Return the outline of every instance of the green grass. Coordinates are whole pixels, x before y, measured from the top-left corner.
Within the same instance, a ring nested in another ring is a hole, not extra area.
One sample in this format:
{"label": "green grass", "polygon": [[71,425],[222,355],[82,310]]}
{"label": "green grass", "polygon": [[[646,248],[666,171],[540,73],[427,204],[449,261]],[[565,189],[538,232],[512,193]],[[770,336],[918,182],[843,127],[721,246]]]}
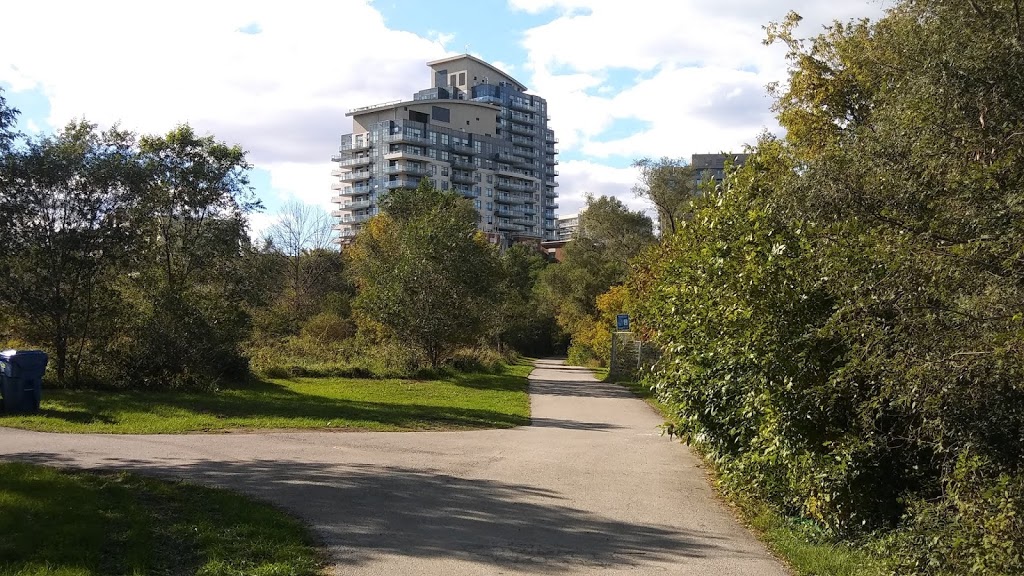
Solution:
{"label": "green grass", "polygon": [[[775,554],[786,562],[796,574],[803,576],[881,576],[882,572],[869,555],[849,546],[826,541],[812,529],[791,518],[783,516],[766,504],[741,491],[728,490],[719,482],[713,463],[697,450],[694,451],[703,458],[706,468],[712,472],[712,481],[717,491],[737,512],[741,518]],[[668,407],[659,401],[649,388],[635,381],[609,378],[608,369],[596,369],[597,377],[603,381],[616,383],[626,388],[653,407],[668,421],[674,420]]]}
{"label": "green grass", "polygon": [[292,380],[262,380],[224,389],[214,393],[129,391],[45,390],[40,412],[36,414],[0,416],[0,426],[51,432],[148,434],[153,433],[178,433],[235,429],[310,429],[413,430],[503,428],[529,424],[529,403],[526,378],[532,366],[515,363],[499,374],[455,374],[432,380],[325,378],[303,378]]}
{"label": "green grass", "polygon": [[0,576],[73,576],[129,574],[194,574],[208,576],[300,576],[322,574],[322,560],[305,528],[296,520],[270,506],[230,492],[175,482],[157,481],[126,473],[96,473],[70,472],[20,463],[0,463]]}

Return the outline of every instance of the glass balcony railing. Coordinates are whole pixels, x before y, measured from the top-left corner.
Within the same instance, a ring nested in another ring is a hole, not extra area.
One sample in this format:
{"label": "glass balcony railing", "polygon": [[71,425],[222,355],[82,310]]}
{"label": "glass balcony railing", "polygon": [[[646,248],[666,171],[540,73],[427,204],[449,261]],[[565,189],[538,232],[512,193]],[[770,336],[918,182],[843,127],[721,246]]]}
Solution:
{"label": "glass balcony railing", "polygon": [[354,171],[352,172],[348,172],[342,175],[340,178],[343,182],[351,182],[370,179],[371,175],[371,171]]}
{"label": "glass balcony railing", "polygon": [[396,163],[398,164],[388,166],[385,170],[387,174],[402,174],[425,175],[429,174],[429,170],[424,166],[408,163]]}
{"label": "glass balcony railing", "polygon": [[372,158],[369,156],[362,156],[358,157],[349,158],[338,161],[338,165],[341,167],[352,167],[368,165],[372,162]]}

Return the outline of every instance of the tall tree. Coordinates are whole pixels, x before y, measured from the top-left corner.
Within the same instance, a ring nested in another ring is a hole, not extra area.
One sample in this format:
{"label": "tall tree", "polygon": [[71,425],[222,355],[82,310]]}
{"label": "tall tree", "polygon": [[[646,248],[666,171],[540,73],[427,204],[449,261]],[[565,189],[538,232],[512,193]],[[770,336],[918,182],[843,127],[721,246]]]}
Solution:
{"label": "tall tree", "polygon": [[632,165],[639,170],[639,181],[633,188],[634,194],[649,201],[655,206],[658,217],[659,231],[662,238],[669,238],[675,234],[678,226],[689,210],[690,204],[698,192],[695,170],[683,160],[664,157],[659,160],[647,158],[636,160]]}
{"label": "tall tree", "polygon": [[249,328],[244,298],[250,294],[240,276],[245,273],[246,254],[250,251],[246,215],[261,206],[248,185],[248,166],[243,149],[216,141],[212,136],[199,136],[188,126],[179,126],[164,136],[143,136],[139,142],[140,163],[146,179],[144,192],[134,222],[143,235],[138,275],[126,286],[125,295],[138,312],[129,320],[130,337],[120,343],[121,370],[145,386],[201,386],[213,383],[222,376],[235,377],[243,375],[246,366],[239,347]]}
{"label": "tall tree", "polygon": [[[599,333],[594,324],[600,323],[600,312],[597,307],[597,298],[614,286],[622,283],[627,279],[633,259],[654,242],[653,221],[643,212],[632,211],[616,198],[605,196],[597,198],[588,195],[586,208],[580,213],[578,234],[565,246],[565,257],[559,264],[548,267],[541,275],[540,289],[548,306],[552,309],[560,327],[579,345],[586,339],[583,335]],[[603,359],[606,351],[593,349],[586,353]]]}
{"label": "tall tree", "polygon": [[0,87],[0,156],[9,151],[11,143],[16,135],[15,125],[19,110],[9,107],[3,93],[3,89]]}
{"label": "tall tree", "polygon": [[346,251],[358,291],[354,304],[356,311],[399,341],[420,351],[431,366],[439,366],[458,346],[475,343],[486,334],[487,308],[491,305],[499,275],[496,251],[476,229],[478,215],[470,203],[456,194],[434,189],[425,178],[416,190],[400,190],[391,193],[381,214],[371,220],[357,237],[354,246]]}
{"label": "tall tree", "polygon": [[327,255],[317,255],[318,252],[328,250],[332,244],[332,220],[327,212],[317,207],[297,201],[285,203],[278,212],[274,222],[266,232],[266,237],[273,248],[286,258],[288,269],[288,288],[291,297],[292,313],[298,317],[304,317],[311,303],[311,296],[317,292],[316,288],[324,283],[324,277],[332,271],[332,259]]}
{"label": "tall tree", "polygon": [[129,218],[138,201],[142,182],[135,156],[135,135],[115,129],[101,132],[85,121],[71,124],[55,135],[30,139],[23,151],[14,152],[8,194],[0,196],[0,212],[4,214],[5,248],[0,255],[0,266],[6,272],[0,276],[0,301],[13,310],[26,337],[51,347],[54,353],[54,367],[58,380],[65,380],[69,366],[77,377],[84,348],[115,315],[116,297],[111,290],[116,270],[123,264],[137,237]]}

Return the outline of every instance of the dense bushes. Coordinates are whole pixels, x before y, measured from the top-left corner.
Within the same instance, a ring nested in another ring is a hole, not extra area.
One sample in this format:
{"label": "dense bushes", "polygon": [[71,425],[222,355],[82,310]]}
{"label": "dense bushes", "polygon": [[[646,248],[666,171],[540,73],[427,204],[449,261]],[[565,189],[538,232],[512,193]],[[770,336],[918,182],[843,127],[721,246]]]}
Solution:
{"label": "dense bushes", "polygon": [[912,0],[899,3],[880,22],[838,25],[808,44],[792,38],[790,23],[770,30],[789,45],[793,66],[789,85],[778,95],[777,110],[788,135],[782,140],[764,137],[749,162],[716,190],[707,190],[674,238],[642,257],[630,285],[641,326],[665,353],[648,380],[679,416],[681,431],[715,458],[729,484],[757,493],[785,513],[810,519],[837,537],[872,540],[897,574],[1020,574],[1024,547],[1021,491],[1024,480],[1024,361],[1021,344],[1024,333],[1024,228],[1024,51],[1012,2],[987,2],[983,7],[953,2]]}

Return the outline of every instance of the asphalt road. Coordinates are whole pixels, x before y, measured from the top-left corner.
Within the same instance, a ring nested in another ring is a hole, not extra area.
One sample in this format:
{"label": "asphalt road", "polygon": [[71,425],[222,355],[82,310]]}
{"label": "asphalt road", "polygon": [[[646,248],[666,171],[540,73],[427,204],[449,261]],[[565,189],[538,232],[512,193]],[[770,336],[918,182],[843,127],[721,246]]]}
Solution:
{"label": "asphalt road", "polygon": [[289,432],[134,436],[128,435],[67,435],[0,429],[0,458],[88,468],[118,468],[232,488],[278,504],[309,522],[328,550],[337,575],[480,575],[500,574],[781,576],[789,574],[714,496],[697,459],[683,446],[659,435],[660,416],[619,386],[598,383],[588,370],[563,366],[554,361],[540,361],[530,377],[532,426],[505,430],[462,432]]}

